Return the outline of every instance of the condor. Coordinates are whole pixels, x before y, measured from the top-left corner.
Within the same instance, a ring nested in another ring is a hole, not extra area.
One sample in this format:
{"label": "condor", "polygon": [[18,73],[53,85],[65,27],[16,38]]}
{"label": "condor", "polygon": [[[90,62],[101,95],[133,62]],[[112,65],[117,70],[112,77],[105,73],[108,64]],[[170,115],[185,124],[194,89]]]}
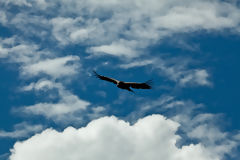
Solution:
{"label": "condor", "polygon": [[95,71],[93,71],[94,75],[98,78],[102,80],[103,80],[114,83],[118,88],[125,89],[131,92],[135,92],[132,90],[131,89],[131,88],[140,89],[150,89],[152,88],[151,83],[152,85],[152,80],[149,80],[143,83],[132,82],[128,82],[120,81],[115,79],[100,75]]}

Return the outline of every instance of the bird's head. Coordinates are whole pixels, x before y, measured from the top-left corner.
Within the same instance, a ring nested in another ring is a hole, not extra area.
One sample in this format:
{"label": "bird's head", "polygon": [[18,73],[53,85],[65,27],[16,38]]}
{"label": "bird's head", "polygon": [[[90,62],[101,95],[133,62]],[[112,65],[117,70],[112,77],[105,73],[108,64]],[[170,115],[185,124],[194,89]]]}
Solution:
{"label": "bird's head", "polygon": [[125,83],[123,81],[119,81],[117,84],[117,86],[122,85]]}

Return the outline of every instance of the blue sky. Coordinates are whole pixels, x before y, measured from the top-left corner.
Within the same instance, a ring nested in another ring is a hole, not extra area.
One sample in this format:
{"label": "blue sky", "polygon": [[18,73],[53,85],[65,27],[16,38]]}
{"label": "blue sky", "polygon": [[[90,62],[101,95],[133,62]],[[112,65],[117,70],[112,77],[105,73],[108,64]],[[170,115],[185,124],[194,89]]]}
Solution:
{"label": "blue sky", "polygon": [[[145,159],[186,160],[190,159],[199,160],[236,160],[239,156],[240,127],[239,116],[239,89],[240,31],[240,13],[239,2],[234,0],[225,1],[217,0],[184,0],[180,2],[176,0],[126,0],[122,1],[112,0],[99,1],[95,0],[69,0],[50,1],[44,0],[9,0],[0,2],[0,71],[1,75],[0,82],[1,111],[0,116],[0,160],[5,159],[13,160],[52,159],[67,160],[84,159],[92,160],[101,159]],[[154,83],[152,90],[135,90],[136,94],[120,89],[108,82],[100,81],[91,74],[94,69],[100,74],[121,80],[142,82],[152,79]]]}

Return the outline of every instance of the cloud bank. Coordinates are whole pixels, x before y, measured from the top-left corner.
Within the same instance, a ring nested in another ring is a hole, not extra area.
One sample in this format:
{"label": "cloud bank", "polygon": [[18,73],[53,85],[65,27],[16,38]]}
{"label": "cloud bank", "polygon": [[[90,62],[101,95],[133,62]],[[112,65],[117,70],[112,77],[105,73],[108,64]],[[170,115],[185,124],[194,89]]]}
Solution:
{"label": "cloud bank", "polygon": [[191,144],[183,146],[180,148],[175,147],[176,141],[180,139],[180,136],[176,134],[179,124],[160,115],[152,115],[139,120],[133,125],[131,125],[127,122],[119,120],[115,117],[104,117],[93,121],[85,127],[78,129],[71,127],[66,128],[62,133],[52,129],[48,129],[39,134],[36,135],[23,142],[17,142],[11,152],[10,160],[43,160],[41,159],[50,160],[54,159],[63,160],[73,160],[80,159],[95,160],[100,159],[113,160],[111,159],[120,160],[124,159],[137,160],[145,160],[147,159],[152,160],[156,159],[173,160],[218,160],[223,158],[217,155],[217,154],[206,149],[201,143],[197,144]]}

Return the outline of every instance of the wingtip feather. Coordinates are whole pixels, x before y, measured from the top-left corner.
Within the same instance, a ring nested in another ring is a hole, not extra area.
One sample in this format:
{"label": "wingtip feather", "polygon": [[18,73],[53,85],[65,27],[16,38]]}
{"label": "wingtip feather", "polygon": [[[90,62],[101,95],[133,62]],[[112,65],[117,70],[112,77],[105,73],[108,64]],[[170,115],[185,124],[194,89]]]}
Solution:
{"label": "wingtip feather", "polygon": [[151,79],[145,82],[145,85],[146,83],[149,87],[149,89],[152,89],[153,87],[153,80]]}
{"label": "wingtip feather", "polygon": [[99,78],[100,75],[94,70],[91,72],[93,72],[93,76],[95,76],[95,77]]}

